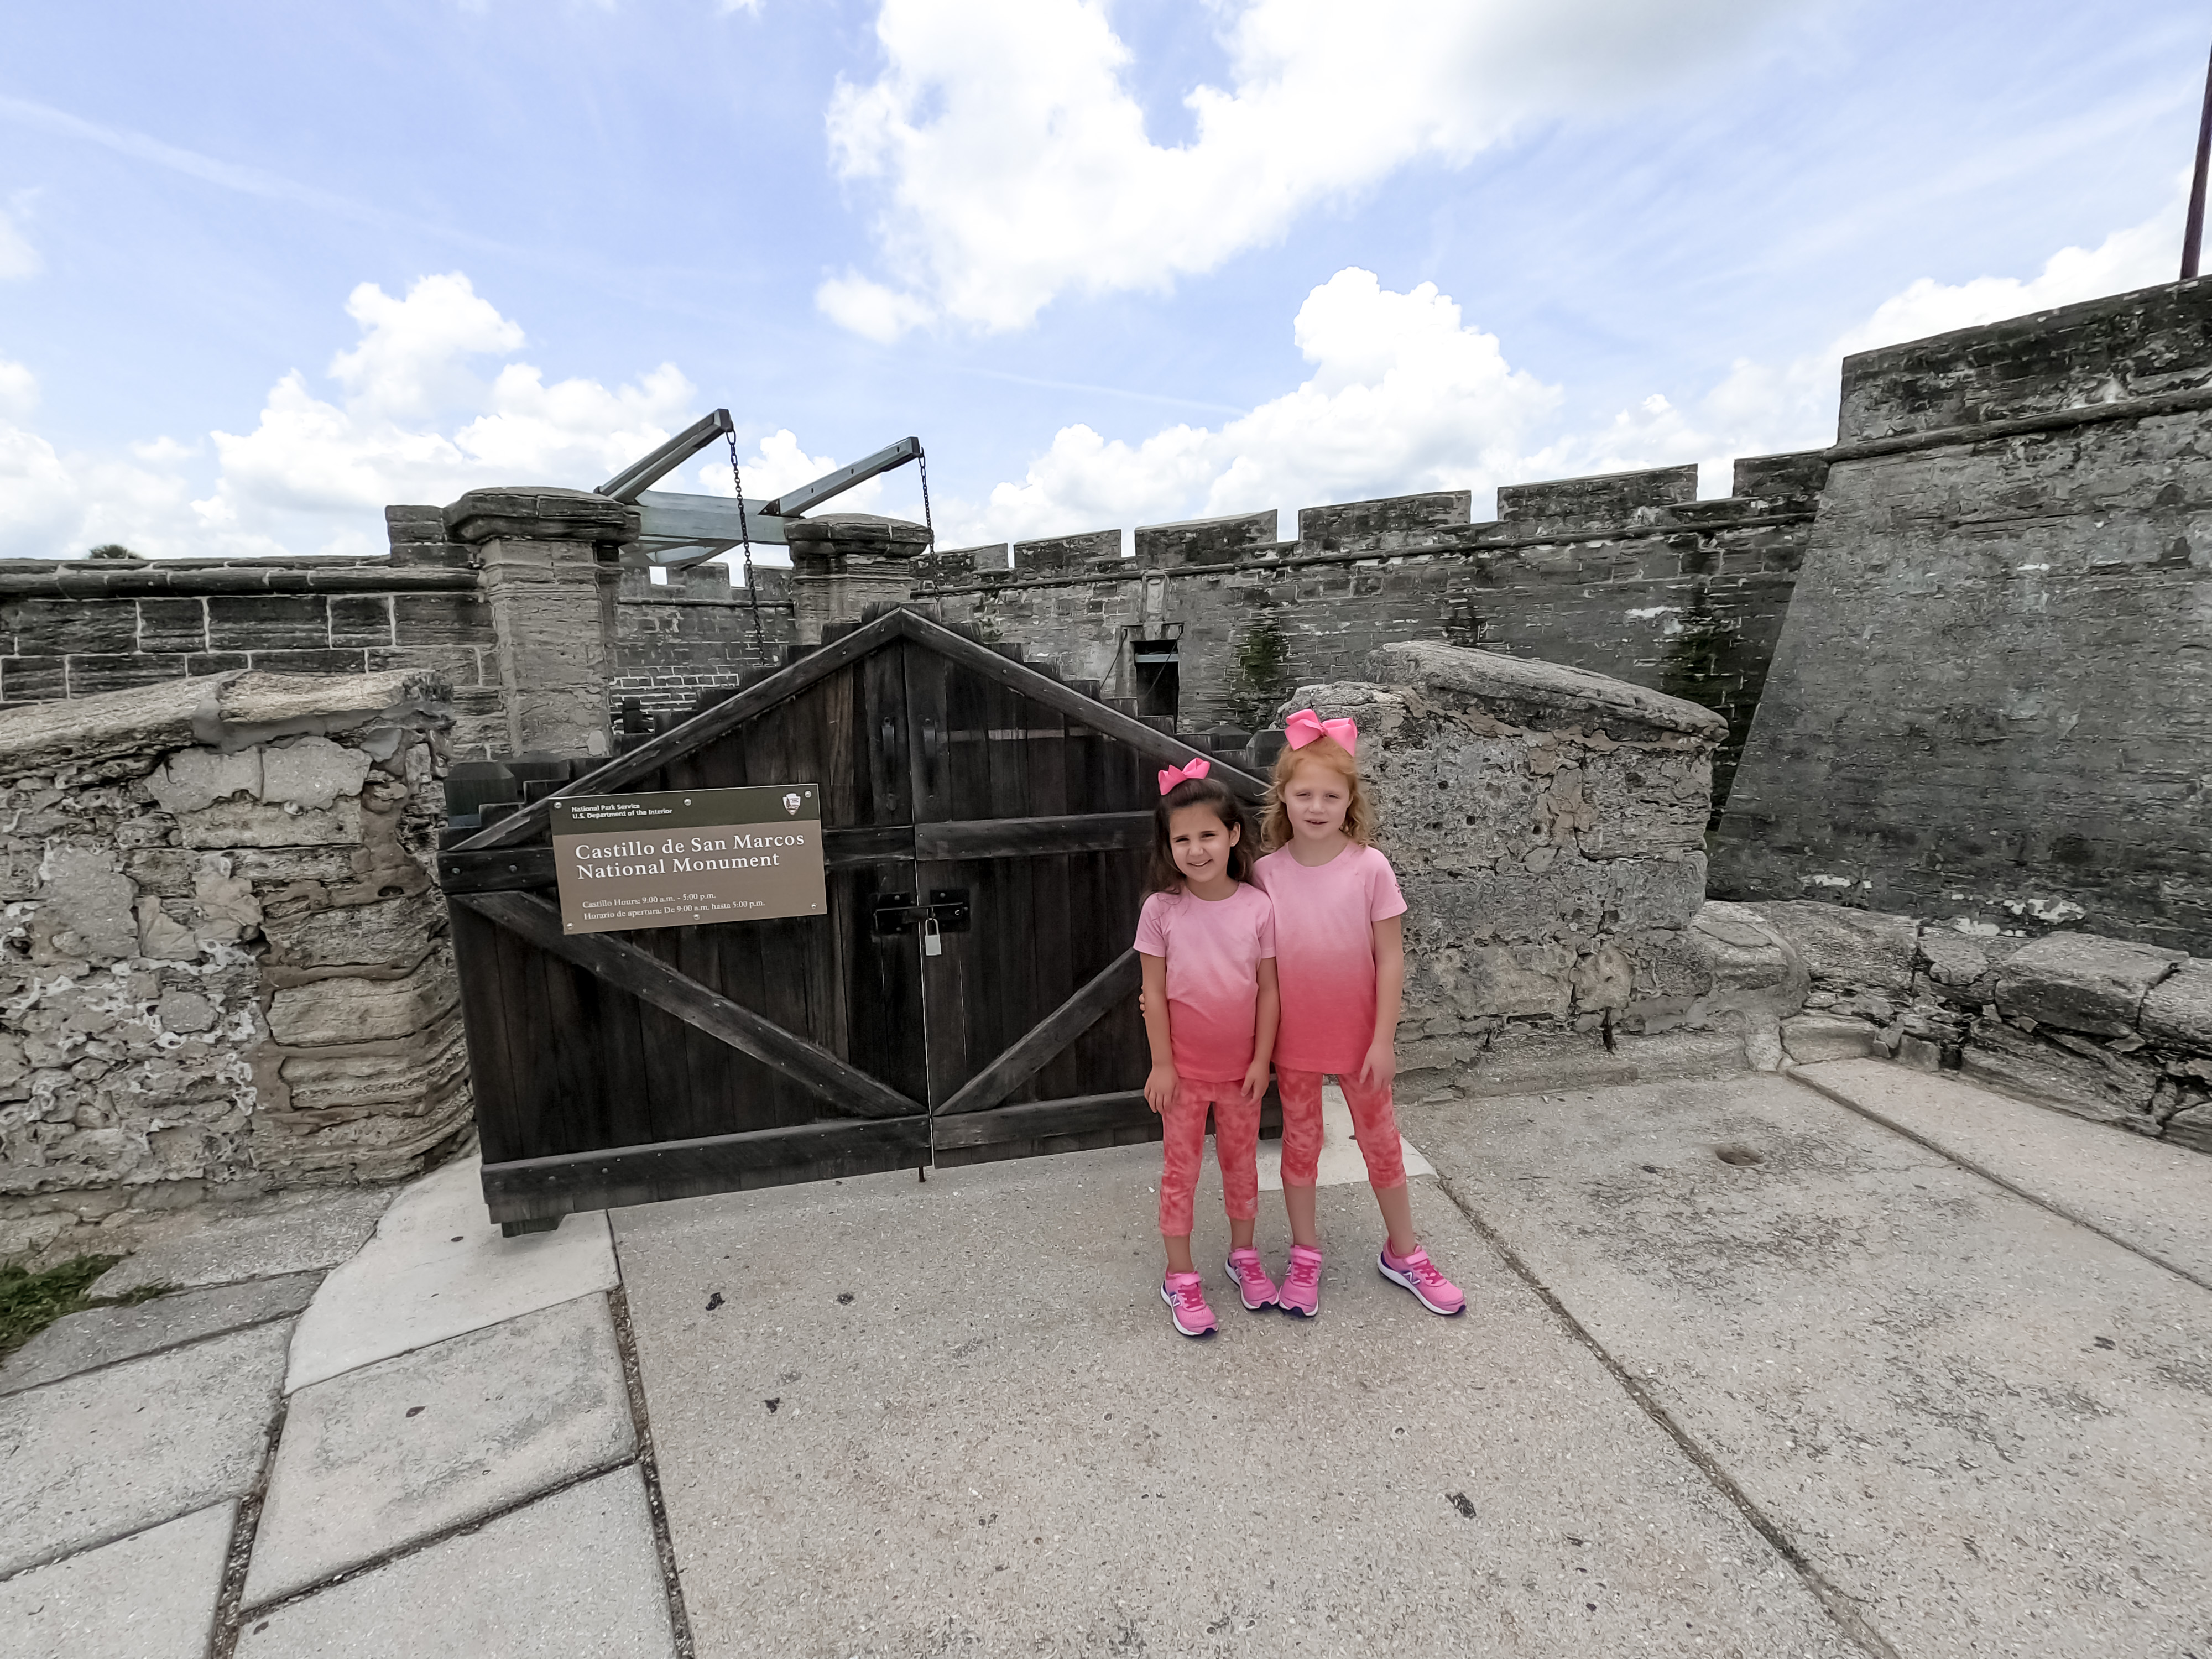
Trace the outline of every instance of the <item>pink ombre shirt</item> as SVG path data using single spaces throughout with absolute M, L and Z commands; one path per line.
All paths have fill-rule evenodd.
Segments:
M 1239 884 L 1231 896 L 1218 902 L 1203 901 L 1183 891 L 1154 893 L 1143 904 L 1133 947 L 1142 954 L 1164 957 L 1173 1061 L 1179 1076 L 1189 1080 L 1221 1083 L 1241 1082 L 1252 1060 L 1256 1026 L 1257 969 L 1260 961 L 1276 956 L 1272 908 L 1265 893 L 1250 884 Z
M 1372 930 L 1374 922 L 1401 915 L 1407 909 L 1389 860 L 1379 850 L 1353 843 L 1325 865 L 1310 867 L 1298 864 L 1287 846 L 1261 857 L 1255 864 L 1253 883 L 1266 891 L 1274 905 L 1281 1016 L 1273 1058 L 1278 1067 L 1340 1075 L 1358 1070 L 1374 1038 L 1377 981 Z

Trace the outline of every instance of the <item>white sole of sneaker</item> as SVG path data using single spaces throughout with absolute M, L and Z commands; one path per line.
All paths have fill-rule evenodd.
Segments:
M 1440 1316 L 1456 1316 L 1464 1311 L 1465 1303 L 1457 1307 L 1441 1306 L 1431 1301 L 1411 1277 L 1392 1269 L 1378 1253 L 1377 1266 L 1379 1273 L 1388 1280 L 1412 1292 L 1426 1310 Z
M 1259 1311 L 1279 1304 L 1274 1297 L 1264 1302 L 1255 1303 L 1244 1295 L 1243 1280 L 1231 1264 L 1224 1264 L 1224 1272 L 1231 1285 L 1238 1290 L 1243 1307 L 1249 1311 Z
M 1161 1289 L 1162 1300 L 1170 1307 L 1172 1322 L 1180 1334 L 1187 1338 L 1201 1339 L 1212 1336 L 1216 1327 L 1210 1325 L 1196 1330 L 1188 1328 L 1182 1324 L 1180 1313 L 1174 1298 L 1163 1283 Z

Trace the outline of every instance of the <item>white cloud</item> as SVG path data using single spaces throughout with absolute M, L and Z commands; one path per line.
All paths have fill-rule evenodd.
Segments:
M 347 299 L 346 312 L 365 331 L 356 348 L 335 355 L 328 372 L 345 387 L 353 408 L 359 413 L 399 416 L 435 414 L 476 392 L 465 366 L 471 356 L 515 352 L 524 343 L 523 331 L 476 294 L 465 275 L 452 273 L 418 279 L 404 299 L 394 300 L 373 282 L 359 284 Z
M 1132 56 L 1109 21 L 1107 0 L 884 0 L 876 26 L 886 65 L 867 85 L 841 82 L 827 117 L 832 154 L 843 177 L 880 182 L 879 242 L 910 306 L 993 330 L 1023 327 L 1060 292 L 1155 289 L 1279 237 L 1304 210 L 1352 195 L 1423 156 L 1458 165 L 1528 122 L 1625 104 L 1745 46 L 1760 21 L 1798 0 L 1559 0 L 1538 8 L 1512 0 L 1221 0 L 1216 8 L 1231 72 L 1229 86 L 1195 85 L 1185 96 L 1197 136 L 1180 146 L 1155 143 L 1124 75 Z M 901 313 L 848 276 L 825 287 L 823 307 L 839 321 L 878 339 Z
M 39 387 L 35 375 L 26 365 L 0 358 L 0 418 L 20 421 L 28 418 L 36 408 L 39 399 Z
M 362 335 L 330 365 L 337 395 L 325 397 L 297 370 L 275 382 L 251 431 L 210 433 L 216 468 L 211 488 L 193 489 L 182 466 L 202 450 L 164 436 L 127 447 L 133 459 L 60 455 L 49 441 L 22 427 L 37 388 L 27 369 L 0 361 L 0 411 L 17 423 L 0 423 L 0 551 L 17 556 L 62 557 L 102 540 L 118 540 L 148 555 L 370 554 L 383 551 L 381 507 L 392 502 L 445 502 L 483 484 L 546 483 L 586 489 L 657 446 L 696 416 L 696 389 L 670 363 L 614 388 L 582 377 L 548 383 L 539 368 L 508 360 L 486 380 L 473 365 L 519 349 L 522 331 L 455 273 L 421 278 L 399 299 L 369 283 L 356 288 L 346 306 Z
M 1086 425 L 1064 428 L 1020 482 L 997 485 L 981 514 L 946 512 L 962 538 L 1018 538 L 1196 514 L 1220 514 L 1409 491 L 1484 488 L 1516 477 L 1529 433 L 1558 407 L 1559 391 L 1508 366 L 1496 337 L 1465 323 L 1458 304 L 1426 283 L 1403 295 L 1383 289 L 1373 273 L 1349 267 L 1310 293 L 1293 322 L 1292 335 L 1315 373 L 1302 386 L 1215 429 L 1176 424 L 1133 445 L 1105 440 Z
M 2032 278 L 1987 276 L 1950 285 L 1923 276 L 1879 305 L 1867 319 L 1846 329 L 1820 349 L 1782 364 L 1740 361 L 1699 404 L 1701 434 L 1678 438 L 1674 458 L 1684 459 L 1684 446 L 1703 444 L 1703 455 L 1753 454 L 1825 446 L 1835 441 L 1841 364 L 1846 356 L 2174 280 L 2177 272 L 2184 203 L 2179 196 L 2148 222 L 2109 234 L 2095 248 L 2069 246 L 2051 255 Z
M 1019 539 L 1149 522 L 1454 488 L 1481 493 L 1498 484 L 1699 462 L 1711 494 L 1724 489 L 1733 459 L 1833 443 L 1841 360 L 1849 354 L 2169 281 L 2179 234 L 2178 206 L 2089 248 L 2061 249 L 2031 278 L 1987 276 L 1954 285 L 1918 279 L 1820 349 L 1784 363 L 1740 362 L 1712 388 L 1678 401 L 1657 391 L 1604 420 L 1570 424 L 1566 392 L 1508 363 L 1496 337 L 1464 321 L 1458 305 L 1431 284 L 1394 294 L 1366 271 L 1349 267 L 1308 295 L 1292 329 L 1314 374 L 1304 385 L 1212 429 L 1176 423 L 1135 441 L 1107 439 L 1086 424 L 1063 428 L 1019 480 L 998 483 L 983 504 L 944 502 L 947 544 Z
M 829 319 L 850 331 L 880 343 L 891 343 L 912 328 L 928 323 L 934 314 L 927 302 L 851 273 L 824 281 L 816 293 L 816 305 Z

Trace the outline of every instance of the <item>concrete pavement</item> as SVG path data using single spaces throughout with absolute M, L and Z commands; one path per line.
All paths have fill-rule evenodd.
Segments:
M 219 1228 L 191 1236 L 189 1261 L 208 1289 L 66 1321 L 0 1369 L 0 1644 L 33 1656 L 629 1656 L 1036 1654 L 2165 1655 L 2212 1659 L 2212 1161 L 1887 1063 L 1856 1061 L 1759 1075 L 1407 1108 L 1426 1242 L 1470 1294 L 1467 1316 L 1439 1321 L 1373 1273 L 1378 1222 L 1348 1144 L 1324 1157 L 1324 1315 L 1310 1324 L 1237 1308 L 1217 1265 L 1226 1243 L 1209 1174 L 1199 1237 L 1223 1332 L 1204 1344 L 1176 1338 L 1157 1297 L 1154 1148 L 759 1192 L 569 1219 L 556 1234 L 501 1239 L 460 1164 L 404 1191 L 364 1249 L 322 1277 L 364 1206 L 253 1232 L 228 1284 Z M 1262 1217 L 1261 1247 L 1280 1265 L 1280 1212 Z

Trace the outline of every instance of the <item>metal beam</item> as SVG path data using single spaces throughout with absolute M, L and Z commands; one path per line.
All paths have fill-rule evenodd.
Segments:
M 670 492 L 642 492 L 635 499 L 641 513 L 641 538 L 649 542 L 697 544 L 719 543 L 735 545 L 748 538 L 755 544 L 785 544 L 784 519 L 747 504 L 742 520 L 736 499 Z
M 733 422 L 727 409 L 718 409 L 598 488 L 594 493 L 625 502 L 634 502 L 649 486 L 721 436 L 733 433 Z
M 919 437 L 908 436 L 852 465 L 839 469 L 768 502 L 762 510 L 764 514 L 789 517 L 800 515 L 813 507 L 865 481 L 920 457 L 922 453 Z

